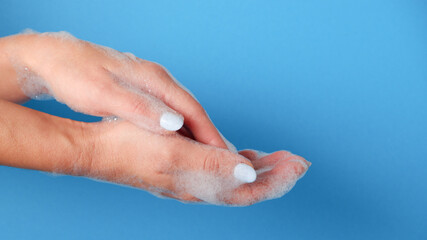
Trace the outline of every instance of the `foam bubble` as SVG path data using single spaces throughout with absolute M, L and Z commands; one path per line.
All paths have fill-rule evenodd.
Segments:
M 47 82 L 45 82 L 42 78 L 27 67 L 15 64 L 15 69 L 17 69 L 17 79 L 19 83 L 24 94 L 32 99 L 39 100 L 49 100 L 54 99 L 49 86 Z
M 233 177 L 226 178 L 218 176 L 213 174 L 201 172 L 193 171 L 195 172 L 184 172 L 180 174 L 178 180 L 175 184 L 178 192 L 186 192 L 207 203 L 219 205 L 224 205 L 230 199 L 234 189 L 240 186 L 242 183 L 238 181 Z

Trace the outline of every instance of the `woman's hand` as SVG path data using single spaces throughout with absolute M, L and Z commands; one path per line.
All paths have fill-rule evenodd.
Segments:
M 31 33 L 12 36 L 1 39 L 0 44 L 3 55 L 3 63 L 5 55 L 15 72 L 4 70 L 5 76 L 9 72 L 9 78 L 18 78 L 25 95 L 37 98 L 44 94 L 52 95 L 59 101 L 63 102 L 76 111 L 97 116 L 118 116 L 146 129 L 156 132 L 164 133 L 180 129 L 184 123 L 197 141 L 219 147 L 226 148 L 226 144 L 202 107 L 189 92 L 183 89 L 163 67 L 155 63 L 140 59 L 129 53 L 124 53 L 77 39 L 66 32 L 37 34 Z M 10 83 L 2 95 L 17 96 L 10 93 L 14 84 Z
M 302 158 L 285 151 L 281 151 L 268 155 L 249 150 L 241 151 L 239 155 L 230 151 L 199 143 L 178 134 L 161 135 L 142 129 L 127 121 L 123 120 L 97 123 L 83 123 L 57 117 L 20 106 L 0 99 L 0 109 L 6 113 L 0 116 L 0 165 L 32 169 L 94 178 L 131 186 L 147 190 L 155 194 L 192 202 L 206 202 L 214 204 L 247 205 L 260 201 L 279 197 L 286 193 L 305 172 L 310 164 Z
M 63 168 L 60 164 L 57 168 L 59 172 L 74 175 L 80 175 L 145 189 L 155 194 L 190 202 L 206 202 L 214 204 L 247 205 L 263 200 L 280 197 L 292 188 L 297 180 L 306 172 L 310 163 L 300 157 L 285 151 L 281 151 L 268 155 L 249 150 L 242 151 L 240 155 L 227 150 L 202 144 L 176 134 L 168 135 L 158 135 L 136 127 L 127 121 L 113 121 L 107 122 L 86 124 L 84 132 L 86 136 L 86 145 L 84 153 L 78 155 L 82 157 Z M 253 168 L 257 171 L 257 176 Z

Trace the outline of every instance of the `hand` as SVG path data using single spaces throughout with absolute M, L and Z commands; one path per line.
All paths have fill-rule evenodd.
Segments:
M 8 37 L 8 43 L 5 52 L 17 71 L 17 75 L 26 94 L 36 98 L 44 94 L 52 95 L 57 99 L 77 111 L 87 114 L 99 116 L 118 116 L 146 129 L 156 132 L 164 133 L 180 129 L 184 123 L 197 141 L 219 147 L 226 148 L 226 144 L 202 107 L 189 92 L 185 90 L 174 79 L 167 70 L 158 64 L 140 59 L 129 53 L 124 53 L 77 39 L 65 32 L 60 33 L 24 34 Z
M 140 188 L 147 190 L 155 194 L 190 202 L 206 202 L 214 204 L 247 205 L 263 200 L 280 197 L 292 188 L 295 183 L 306 171 L 310 163 L 300 157 L 285 151 L 281 151 L 268 155 L 263 155 L 251 150 L 240 151 L 240 155 L 227 150 L 206 145 L 193 141 L 178 134 L 160 135 L 138 128 L 126 121 L 107 122 L 86 124 L 83 130 L 85 142 L 84 152 L 79 155 L 80 159 L 56 166 L 56 171 L 67 174 L 85 176 Z M 257 177 L 253 168 L 257 169 L 258 177 Z
M 167 134 L 156 134 L 160 129 L 163 114 L 177 115 L 170 107 L 184 114 L 186 124 L 198 141 L 225 148 L 225 143 L 201 107 L 190 94 L 181 88 L 161 66 L 121 53 L 72 38 L 68 35 L 54 34 L 29 34 L 0 39 L 0 49 L 6 49 L 0 57 L 0 71 L 6 73 L 0 98 L 18 100 L 23 98 L 7 92 L 17 87 L 8 80 L 16 73 L 23 82 L 24 90 L 38 89 L 28 95 L 51 94 L 75 109 L 92 115 L 105 116 L 116 115 L 128 120 L 97 123 L 81 123 L 48 115 L 1 100 L 0 105 L 8 114 L 0 118 L 0 138 L 4 143 L 0 150 L 0 164 L 17 167 L 91 177 L 145 189 L 159 195 L 192 202 L 206 202 L 215 204 L 248 205 L 263 200 L 279 197 L 288 191 L 305 172 L 311 163 L 284 150 L 267 156 L 251 150 L 240 151 L 240 155 L 227 150 L 199 143 L 174 132 Z M 19 72 L 10 70 L 10 61 Z M 36 83 L 25 89 L 27 83 Z

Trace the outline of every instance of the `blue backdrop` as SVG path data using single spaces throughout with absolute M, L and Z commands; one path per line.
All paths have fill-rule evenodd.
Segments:
M 14 34 L 26 28 L 43 32 L 65 30 L 80 38 L 120 50 L 133 52 L 137 56 L 163 64 L 185 85 L 194 92 L 220 130 L 240 149 L 253 148 L 269 152 L 281 149 L 288 149 L 307 158 L 314 164 L 305 176 L 286 197 L 243 208 L 191 205 L 156 198 L 146 192 L 74 177 L 54 177 L 34 171 L 0 167 L 0 239 L 427 239 L 427 125 L 427 2 L 422 0 L 300 1 L 74 1 L 0 1 L 0 36 Z M 96 121 L 96 118 L 74 113 L 65 106 L 52 101 L 44 102 L 28 102 L 26 106 L 56 115 L 84 121 Z

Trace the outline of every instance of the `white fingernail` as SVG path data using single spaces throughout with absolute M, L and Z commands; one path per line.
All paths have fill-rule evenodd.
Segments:
M 164 112 L 166 113 L 163 113 L 160 119 L 160 126 L 165 129 L 169 131 L 176 131 L 180 129 L 183 125 L 184 121 L 184 118 L 180 115 L 174 113 L 168 112 Z
M 255 170 L 250 166 L 249 165 L 240 163 L 241 164 L 236 165 L 236 166 L 234 169 L 234 174 L 235 178 L 241 181 L 246 183 L 250 183 L 255 181 L 257 176 Z

